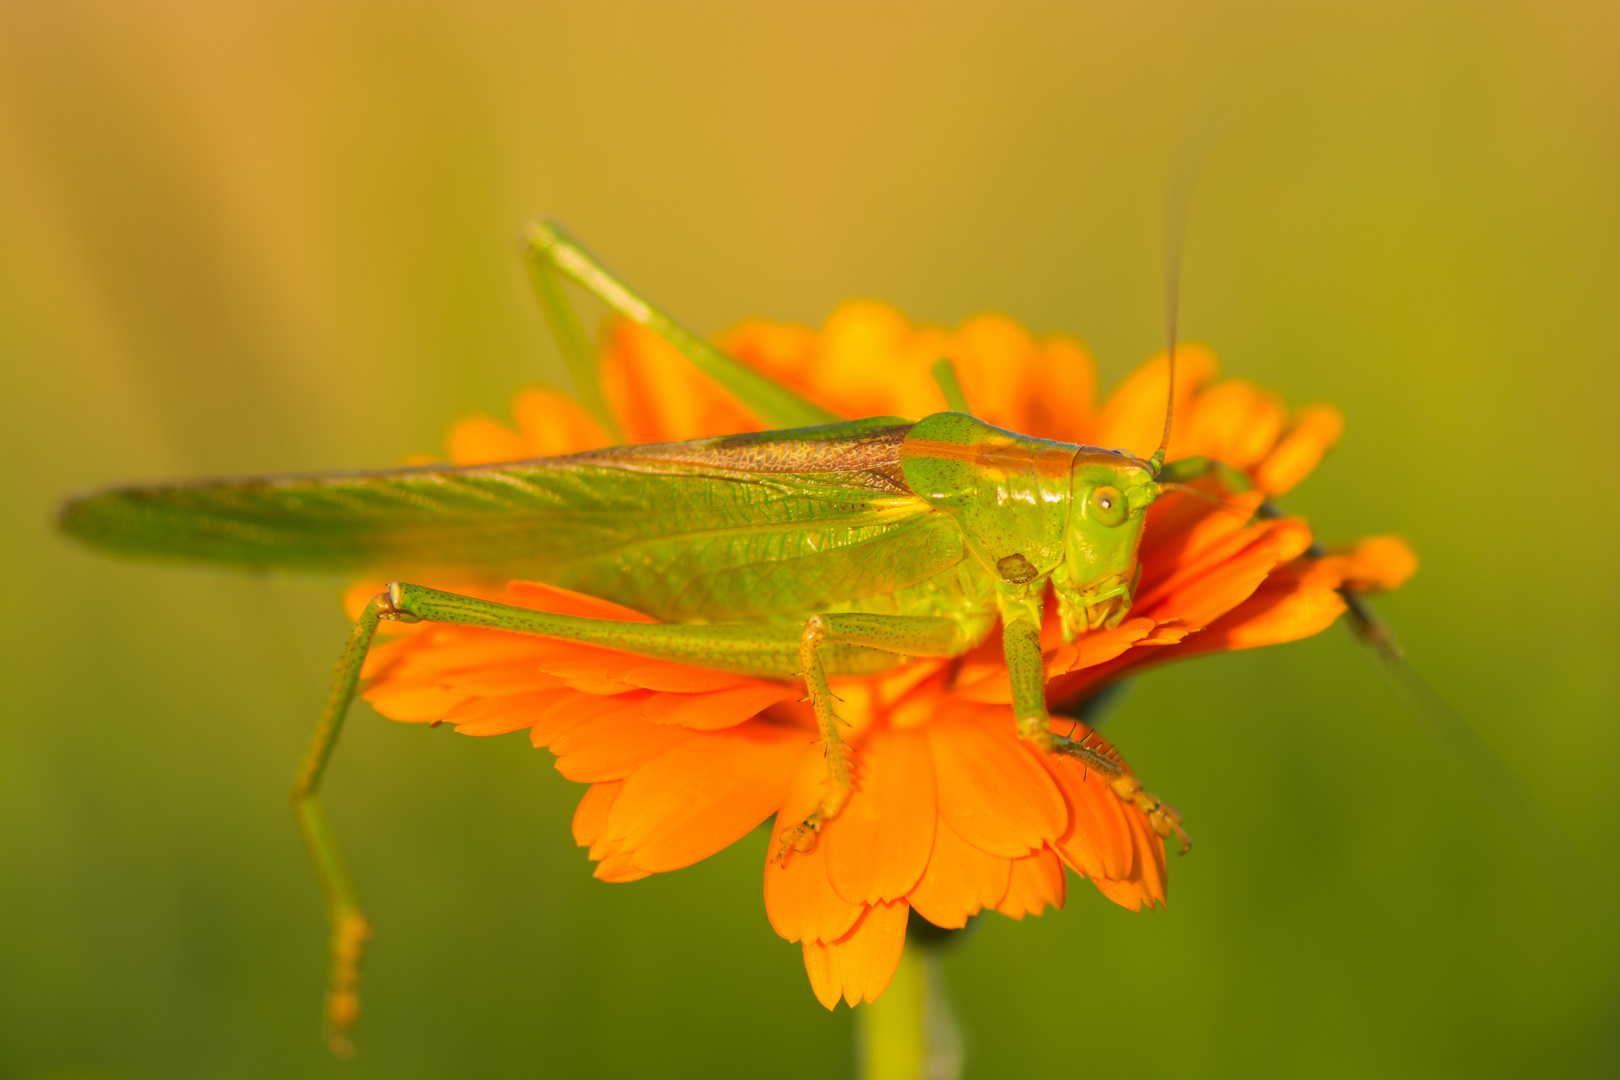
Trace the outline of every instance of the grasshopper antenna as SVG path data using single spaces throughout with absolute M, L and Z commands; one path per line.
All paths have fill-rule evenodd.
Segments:
M 1213 505 L 1224 511 L 1240 515 L 1246 519 L 1253 516 L 1253 510 L 1230 502 L 1202 490 L 1185 484 L 1170 482 L 1160 482 L 1158 486 L 1161 491 L 1182 493 Z
M 1338 590 L 1346 605 L 1347 624 L 1400 701 L 1428 725 L 1440 741 L 1465 762 L 1500 811 L 1528 826 L 1544 849 L 1561 867 L 1580 862 L 1569 857 L 1572 843 L 1525 786 L 1517 773 L 1487 746 L 1476 732 L 1412 665 L 1388 626 L 1378 617 L 1366 597 L 1346 585 Z
M 1168 375 L 1165 421 L 1161 443 L 1149 460 L 1151 474 L 1156 478 L 1164 464 L 1173 427 L 1181 261 L 1190 202 L 1199 170 L 1218 131 L 1213 117 L 1207 116 L 1198 121 L 1183 144 L 1167 202 L 1164 241 L 1164 276 Z
M 1550 816 L 1518 775 L 1449 704 L 1441 694 L 1413 667 L 1388 625 L 1380 619 L 1365 596 L 1347 585 L 1338 590 L 1346 605 L 1347 625 L 1394 695 L 1413 714 L 1423 721 L 1442 744 L 1461 761 L 1502 817 L 1523 827 L 1530 835 L 1537 854 L 1547 874 L 1559 878 L 1573 878 L 1577 887 L 1557 890 L 1569 903 L 1580 908 L 1595 901 L 1598 883 L 1592 868 L 1569 836 Z
M 1549 816 L 1515 770 L 1499 757 L 1413 666 L 1389 626 L 1377 614 L 1364 593 L 1346 584 L 1336 590 L 1346 605 L 1346 624 L 1393 694 L 1409 712 L 1423 722 L 1452 755 L 1456 755 L 1502 817 L 1526 828 L 1536 842 L 1536 849 L 1549 873 L 1562 876 L 1575 867 L 1588 887 L 1595 883 L 1591 867 L 1581 856 L 1569 836 Z M 1282 517 L 1284 511 L 1275 502 L 1265 502 L 1256 513 L 1260 518 Z M 1309 558 L 1324 558 L 1331 552 L 1318 541 L 1305 552 Z M 1562 890 L 1565 896 L 1576 896 L 1574 891 Z M 1591 895 L 1590 887 L 1581 895 Z

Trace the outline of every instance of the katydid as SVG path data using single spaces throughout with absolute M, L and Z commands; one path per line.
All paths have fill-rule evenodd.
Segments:
M 292 795 L 333 921 L 327 1021 L 338 1040 L 355 1015 L 358 965 L 369 930 L 316 795 L 358 683 L 378 623 L 431 621 L 587 642 L 636 654 L 805 684 L 825 749 L 829 780 L 824 801 L 802 821 L 777 823 L 776 856 L 809 850 L 852 791 L 829 677 L 879 672 L 914 657 L 959 657 L 1000 629 L 1019 735 L 1041 751 L 1076 756 L 1108 778 L 1116 794 L 1140 807 L 1160 835 L 1188 845 L 1177 814 L 1146 791 L 1113 757 L 1060 734 L 1049 725 L 1040 640 L 1045 594 L 1053 593 L 1064 640 L 1121 623 L 1131 606 L 1146 509 L 1177 481 L 1220 468 L 1209 462 L 1165 463 L 1173 417 L 1167 405 L 1163 442 L 1149 457 L 1028 437 L 974 419 L 948 360 L 934 370 L 952 410 L 915 420 L 887 417 L 843 421 L 701 340 L 646 302 L 555 226 L 533 226 L 524 239 L 538 293 L 586 407 L 610 424 L 585 336 L 560 287 L 563 276 L 580 283 L 620 314 L 657 332 L 774 430 L 676 443 L 628 446 L 503 464 L 193 482 L 112 490 L 67 502 L 59 518 L 66 533 L 107 553 L 255 570 L 371 575 L 394 580 L 360 615 Z M 632 623 L 559 615 L 448 593 L 409 582 L 450 574 L 457 580 L 534 580 L 610 600 L 661 620 Z

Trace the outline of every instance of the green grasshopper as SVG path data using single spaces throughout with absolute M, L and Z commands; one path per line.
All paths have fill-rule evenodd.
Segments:
M 106 553 L 237 568 L 401 578 L 532 579 L 613 601 L 661 621 L 633 623 L 551 614 L 393 580 L 358 618 L 292 795 L 296 814 L 326 897 L 332 928 L 327 1018 L 337 1044 L 356 1014 L 358 969 L 369 927 L 317 796 L 379 622 L 438 622 L 558 638 L 760 677 L 804 680 L 825 748 L 829 782 L 821 805 L 777 834 L 777 858 L 812 849 L 822 825 L 840 812 L 853 788 L 828 677 L 879 672 L 914 657 L 958 657 L 986 640 L 999 622 L 1018 733 L 1040 750 L 1083 758 L 1147 813 L 1159 835 L 1187 843 L 1178 818 L 1111 758 L 1051 730 L 1045 694 L 1040 632 L 1047 589 L 1055 595 L 1064 640 L 1121 622 L 1131 606 L 1146 508 L 1206 465 L 1165 466 L 1173 410 L 1167 405 L 1164 440 L 1150 457 L 1033 438 L 993 427 L 972 417 L 948 360 L 934 370 L 952 410 L 914 421 L 892 417 L 842 421 L 708 344 L 648 304 L 555 226 L 532 226 L 524 237 L 538 295 L 587 407 L 612 430 L 588 341 L 561 288 L 564 276 L 578 282 L 622 315 L 659 333 L 774 431 L 627 447 L 502 464 L 192 482 L 110 490 L 69 501 L 59 515 L 64 532 Z

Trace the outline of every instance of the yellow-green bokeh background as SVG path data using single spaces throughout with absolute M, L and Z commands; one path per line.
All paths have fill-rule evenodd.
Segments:
M 1088 339 L 1109 382 L 1160 344 L 1163 197 L 1187 131 L 1212 114 L 1222 123 L 1191 210 L 1182 325 L 1220 350 L 1229 372 L 1345 408 L 1347 439 L 1292 501 L 1328 538 L 1401 531 L 1423 554 L 1422 573 L 1383 606 L 1423 670 L 1535 793 L 1572 844 L 1550 853 L 1493 807 L 1455 757 L 1399 708 L 1340 630 L 1289 647 L 1207 660 L 1147 678 L 1108 729 L 1151 785 L 1180 804 L 1199 847 L 1173 866 L 1170 912 L 1133 917 L 1074 882 L 1067 911 L 1020 924 L 992 916 L 946 966 L 967 1028 L 969 1076 L 1598 1076 L 1620 1072 L 1617 540 L 1616 316 L 1620 286 L 1620 14 L 1612 3 L 676 4 L 10 3 L 0 6 L 0 710 L 0 1074 L 165 1077 L 841 1076 L 853 1071 L 851 1014 L 816 1005 L 793 947 L 771 933 L 760 898 L 763 832 L 695 868 L 628 886 L 596 883 L 567 829 L 576 789 L 520 737 L 471 739 L 358 714 L 330 772 L 330 811 L 378 925 L 355 1061 L 328 1060 L 317 1034 L 324 919 L 285 795 L 346 629 L 331 587 L 115 564 L 67 547 L 46 526 L 61 494 L 118 480 L 389 464 L 435 446 L 448 422 L 561 370 L 521 276 L 513 237 L 527 216 L 555 214 L 658 300 L 706 332 L 748 315 L 816 322 L 841 298 L 874 295 L 941 323 L 988 309 Z

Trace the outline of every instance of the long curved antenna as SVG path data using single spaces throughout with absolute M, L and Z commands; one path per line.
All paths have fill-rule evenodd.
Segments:
M 1177 331 L 1179 304 L 1179 287 L 1181 255 L 1190 190 L 1190 179 L 1183 188 L 1182 178 L 1188 171 L 1184 161 L 1172 193 L 1167 215 L 1165 261 L 1165 290 L 1168 375 L 1165 420 L 1161 442 L 1149 461 L 1152 475 L 1156 478 L 1164 464 L 1172 431 L 1174 408 Z
M 1583 912 L 1591 903 L 1612 903 L 1612 890 L 1605 887 L 1571 837 L 1551 816 L 1513 768 L 1489 746 L 1412 665 L 1389 626 L 1377 615 L 1364 593 L 1344 584 L 1336 589 L 1346 606 L 1346 624 L 1397 700 L 1429 728 L 1430 732 L 1462 765 L 1505 821 L 1520 827 L 1535 841 L 1531 846 L 1541 862 L 1543 873 L 1580 886 L 1557 890 L 1558 897 Z M 1258 509 L 1257 516 L 1269 519 L 1284 516 L 1283 509 L 1269 500 Z M 1306 550 L 1307 558 L 1324 558 L 1330 551 L 1318 541 Z
M 1168 376 L 1165 421 L 1161 443 L 1149 460 L 1153 477 L 1157 477 L 1166 457 L 1173 424 L 1181 258 L 1190 202 L 1199 169 L 1217 132 L 1214 116 L 1205 116 L 1197 122 L 1182 146 L 1166 209 L 1165 247 L 1164 254 Z
M 1528 835 L 1544 874 L 1565 883 L 1556 893 L 1570 908 L 1582 912 L 1613 903 L 1613 891 L 1598 878 L 1594 868 L 1568 833 L 1552 817 L 1509 762 L 1497 754 L 1410 662 L 1386 624 L 1380 620 L 1364 596 L 1349 587 L 1337 590 L 1346 602 L 1348 626 L 1398 701 L 1427 726 L 1443 747 L 1462 763 L 1483 794 L 1505 821 L 1516 825 Z
M 1170 482 L 1162 482 L 1158 485 L 1161 491 L 1182 493 L 1209 503 L 1224 511 L 1234 513 L 1246 518 L 1254 516 L 1254 509 L 1228 502 L 1210 493 L 1186 484 Z

